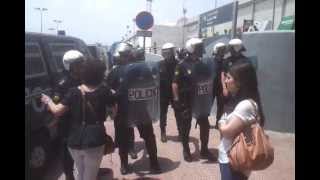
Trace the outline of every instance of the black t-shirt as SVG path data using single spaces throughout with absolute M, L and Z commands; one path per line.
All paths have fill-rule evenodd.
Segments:
M 94 112 L 90 109 L 87 103 L 85 103 L 84 117 L 83 119 L 82 97 L 81 92 L 77 87 L 71 88 L 65 96 L 61 103 L 69 108 L 69 111 L 71 115 L 71 119 L 70 120 L 71 126 L 69 130 L 68 142 L 68 146 L 75 149 L 82 149 L 99 146 L 105 143 L 105 128 L 103 123 L 106 119 L 106 106 L 110 106 L 115 103 L 115 99 L 110 89 L 104 86 L 100 86 L 99 88 L 92 92 L 86 92 L 85 96 L 86 102 L 90 102 L 94 110 Z
M 54 92 L 54 96 L 56 96 L 60 99 L 59 100 L 58 102 L 62 100 L 67 93 L 70 88 L 78 86 L 81 84 L 80 80 L 79 80 L 72 78 L 68 73 L 66 76 L 61 79 L 55 87 Z M 64 114 L 60 118 L 60 120 L 58 124 L 58 134 L 62 136 L 61 137 L 65 138 L 68 134 L 69 129 L 70 127 L 70 123 L 71 113 L 68 112 Z

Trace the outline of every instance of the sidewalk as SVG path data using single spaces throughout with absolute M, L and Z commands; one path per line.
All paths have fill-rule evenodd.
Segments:
M 160 140 L 160 133 L 159 122 L 154 124 L 154 129 L 156 137 L 159 161 L 163 173 L 156 175 L 149 174 L 149 161 L 147 157 L 147 153 L 144 147 L 143 139 L 140 138 L 138 130 L 135 127 L 135 142 L 138 153 L 138 157 L 136 160 L 132 160 L 129 155 L 129 162 L 131 165 L 133 172 L 127 175 L 121 175 L 120 170 L 120 161 L 117 150 L 112 155 L 108 155 L 104 157 L 100 167 L 99 180 L 119 179 L 146 179 L 181 180 L 205 180 L 209 179 L 216 180 L 220 179 L 219 165 L 199 158 L 200 143 L 199 136 L 199 126 L 195 130 L 195 120 L 192 121 L 192 127 L 190 133 L 190 148 L 195 160 L 189 164 L 183 160 L 181 143 L 177 141 L 177 133 L 176 124 L 171 107 L 168 111 L 167 130 L 168 139 L 167 143 L 162 143 Z M 275 158 L 274 162 L 270 167 L 263 171 L 251 172 L 250 180 L 295 180 L 295 134 L 280 133 L 269 131 L 267 132 L 275 149 Z M 216 154 L 220 136 L 218 131 L 214 129 L 210 129 L 209 146 L 209 150 Z M 113 122 L 108 120 L 106 123 L 108 135 L 109 133 L 113 138 L 114 136 Z M 61 175 L 48 175 L 47 180 L 63 180 L 65 179 L 63 174 L 59 173 Z M 213 117 L 209 116 L 210 124 L 214 124 Z M 53 172 L 48 174 L 54 174 Z

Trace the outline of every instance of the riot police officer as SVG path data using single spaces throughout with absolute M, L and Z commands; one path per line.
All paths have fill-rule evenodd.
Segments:
M 76 50 L 69 50 L 64 54 L 63 59 L 64 71 L 65 77 L 62 78 L 55 89 L 54 96 L 55 103 L 56 103 L 63 98 L 70 88 L 80 85 L 80 79 L 79 75 L 81 64 L 85 59 L 84 55 L 80 52 Z M 74 162 L 68 150 L 67 145 L 67 140 L 70 123 L 69 125 L 70 114 L 67 113 L 61 117 L 60 117 L 58 125 L 58 129 L 59 133 L 62 138 L 63 148 L 63 159 L 62 157 L 63 165 L 63 169 L 67 180 L 74 180 L 73 170 Z
M 174 108 L 177 112 L 178 120 L 181 124 L 181 131 L 183 149 L 183 153 L 184 159 L 188 162 L 192 162 L 192 157 L 190 152 L 189 143 L 189 135 L 191 127 L 192 113 L 192 105 L 194 100 L 196 89 L 196 83 L 194 77 L 193 67 L 197 64 L 202 66 L 200 59 L 204 51 L 203 43 L 201 39 L 197 38 L 192 38 L 186 42 L 186 49 L 188 53 L 184 60 L 178 64 L 175 71 L 175 75 L 173 80 L 172 87 L 174 99 Z M 201 153 L 200 151 L 201 158 L 205 158 L 211 160 L 216 160 L 212 153 L 208 150 L 209 126 L 208 114 L 202 114 L 196 117 L 198 123 L 200 127 Z
M 236 38 L 235 39 L 231 39 L 228 44 L 227 51 L 224 57 L 225 60 L 222 61 L 224 72 L 226 72 L 228 68 L 230 68 L 234 63 L 239 61 L 240 62 L 250 62 L 246 56 L 244 56 L 242 52 L 246 51 L 246 49 L 243 44 L 241 40 Z
M 223 43 L 220 42 L 216 44 L 213 49 L 214 61 L 216 65 L 216 75 L 214 81 L 215 86 L 213 88 L 213 96 L 216 97 L 217 101 L 216 100 L 217 104 L 216 121 L 216 126 L 217 128 L 217 123 L 221 117 L 223 113 L 223 95 L 222 91 L 221 74 L 223 71 L 224 56 L 225 56 L 227 46 Z
M 246 49 L 243 44 L 243 42 L 239 39 L 235 38 L 230 40 L 227 47 L 227 51 L 223 59 L 222 64 L 223 67 L 221 75 L 221 81 L 223 96 L 223 112 L 229 112 L 233 110 L 235 101 L 229 93 L 228 95 L 225 85 L 224 80 L 225 82 L 225 74 L 232 65 L 236 63 L 253 63 L 242 53 L 247 50 Z
M 159 67 L 160 75 L 160 119 L 161 141 L 163 142 L 167 142 L 166 131 L 167 112 L 169 104 L 172 104 L 172 90 L 171 86 L 175 68 L 178 62 L 175 57 L 175 48 L 174 44 L 170 43 L 165 43 L 162 47 L 161 53 L 164 58 L 164 60 L 160 61 L 160 69 Z M 180 137 L 180 132 L 178 122 L 177 120 L 177 124 L 179 135 Z
M 123 77 L 121 77 L 123 71 L 125 66 L 126 65 L 131 61 L 133 60 L 132 47 L 130 44 L 126 43 L 120 43 L 117 47 L 114 54 L 113 53 L 113 57 L 115 64 L 110 72 L 107 77 L 107 85 L 110 86 L 115 93 L 119 93 L 119 89 L 121 84 L 123 81 Z M 128 132 L 129 144 L 129 153 L 132 159 L 136 159 L 137 158 L 137 154 L 134 147 L 134 130 L 133 128 L 129 128 Z M 119 144 L 119 139 L 120 133 L 119 129 L 121 128 L 120 123 L 121 116 L 118 112 L 114 121 L 115 135 L 115 143 L 117 147 Z
M 137 127 L 140 135 L 144 139 L 147 151 L 149 155 L 150 163 L 150 170 L 154 173 L 160 173 L 161 171 L 158 161 L 156 141 L 153 129 L 152 122 L 153 118 L 151 116 L 150 112 L 155 112 L 153 111 L 147 112 L 151 108 L 156 107 L 153 101 L 158 96 L 159 92 L 155 87 L 154 76 L 145 61 L 139 62 L 134 59 L 134 63 L 129 62 L 122 70 L 119 74 L 122 79 L 118 92 L 118 113 L 115 122 L 117 122 L 119 127 L 118 132 L 119 154 L 121 163 L 120 174 L 127 174 L 129 171 L 128 154 L 129 148 L 128 135 L 133 127 Z

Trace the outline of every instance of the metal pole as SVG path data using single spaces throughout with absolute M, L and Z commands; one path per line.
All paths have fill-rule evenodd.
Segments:
M 43 31 L 42 32 L 43 29 L 42 16 L 42 10 L 40 10 L 41 18 L 41 34 Z
M 215 10 L 217 7 L 217 0 L 215 0 Z
M 273 5 L 273 11 L 272 24 L 272 30 L 274 30 L 274 26 L 275 14 L 275 6 L 276 0 L 274 0 Z
M 144 35 L 143 38 L 143 48 L 145 52 L 145 41 L 146 37 Z
M 281 16 L 281 20 L 283 16 L 284 17 L 285 16 L 285 12 L 286 8 L 287 0 L 283 0 L 282 7 Z
M 233 18 L 232 33 L 232 38 L 235 38 L 236 34 L 237 20 L 238 5 L 238 1 L 236 0 L 234 0 L 233 14 Z
M 256 4 L 256 0 L 253 0 L 253 4 L 252 13 L 252 20 L 254 24 L 255 10 Z
M 182 34 L 182 46 L 184 46 L 184 38 L 185 34 L 184 36 L 185 24 L 185 16 L 183 17 L 183 21 Z

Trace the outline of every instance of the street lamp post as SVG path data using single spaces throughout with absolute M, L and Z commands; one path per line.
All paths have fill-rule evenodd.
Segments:
M 235 38 L 237 34 L 237 25 L 238 9 L 238 0 L 234 0 L 233 3 L 233 16 L 232 31 L 232 38 Z
M 185 0 L 183 0 L 183 20 L 182 35 L 182 46 L 183 48 L 184 44 L 185 39 L 184 41 L 185 36 L 184 38 L 185 34 L 185 25 L 186 21 L 185 23 L 186 19 L 186 16 L 185 16 L 187 12 L 187 9 L 185 7 Z
M 58 27 L 61 22 L 62 24 L 62 20 L 56 20 L 56 19 L 52 21 L 56 23 L 56 28 L 58 34 L 59 28 Z
M 41 19 L 41 32 L 42 34 L 43 24 L 43 12 L 49 10 L 46 8 L 34 8 L 35 10 L 39 10 L 40 11 Z

